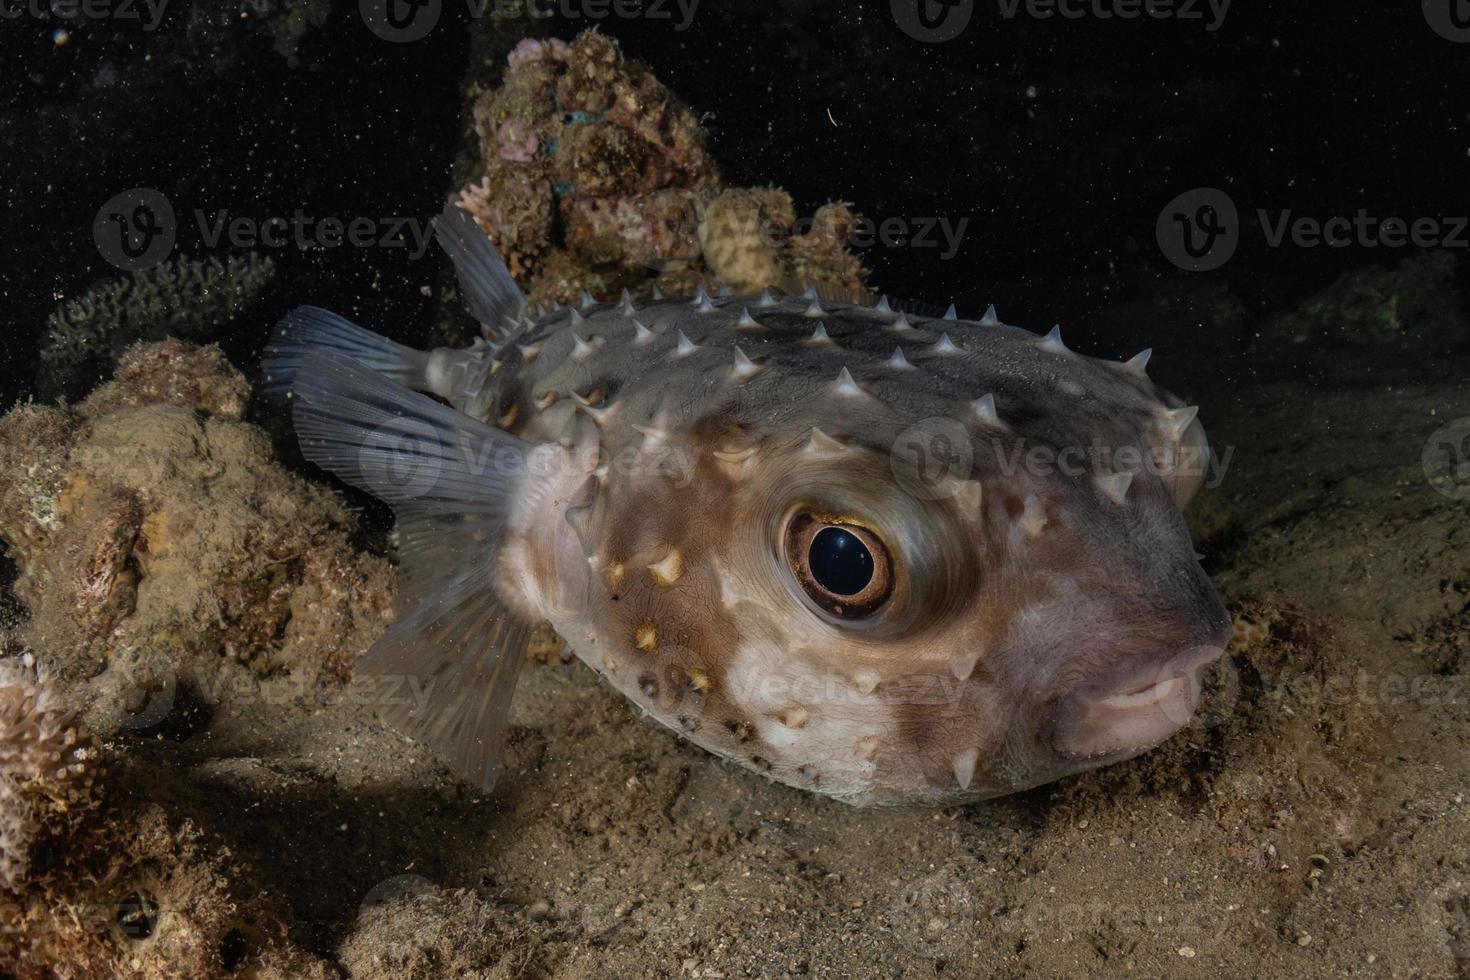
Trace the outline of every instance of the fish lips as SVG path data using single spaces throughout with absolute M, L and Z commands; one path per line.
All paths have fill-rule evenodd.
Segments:
M 1135 655 L 1099 671 L 1076 688 L 1059 704 L 1051 739 L 1052 748 L 1068 762 L 1102 765 L 1136 756 L 1162 743 L 1191 721 L 1200 702 L 1203 673 L 1224 653 L 1227 635 L 1223 629 L 1204 644 L 1161 650 L 1149 655 Z

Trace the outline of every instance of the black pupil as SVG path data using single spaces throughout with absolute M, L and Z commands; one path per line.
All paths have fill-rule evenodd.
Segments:
M 857 536 L 839 527 L 828 527 L 817 533 L 812 540 L 808 556 L 808 566 L 816 582 L 833 594 L 847 596 L 861 592 L 873 578 L 873 558 L 868 549 Z

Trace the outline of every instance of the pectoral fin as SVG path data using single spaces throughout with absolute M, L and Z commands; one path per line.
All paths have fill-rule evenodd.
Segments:
M 305 457 L 391 504 L 398 518 L 402 562 L 398 620 L 361 660 L 358 672 L 396 682 L 376 686 L 378 690 L 415 693 L 378 706 L 386 721 L 429 746 L 466 779 L 489 789 L 497 775 L 510 704 L 530 626 L 514 621 L 496 590 L 495 565 L 502 530 L 521 484 L 532 445 L 397 384 L 340 352 L 292 351 L 290 394 L 295 424 Z

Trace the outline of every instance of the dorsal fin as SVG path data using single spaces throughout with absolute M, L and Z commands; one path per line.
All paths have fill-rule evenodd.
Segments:
M 491 240 L 468 213 L 451 203 L 433 222 L 434 235 L 454 265 L 465 306 L 494 341 L 502 343 L 509 339 L 505 324 L 506 318 L 515 323 L 526 306 L 526 301 Z

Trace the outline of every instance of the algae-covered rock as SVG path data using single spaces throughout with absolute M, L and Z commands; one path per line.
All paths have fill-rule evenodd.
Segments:
M 1457 261 L 1450 251 L 1432 251 L 1406 258 L 1392 269 L 1376 266 L 1347 273 L 1291 311 L 1268 319 L 1261 328 L 1257 341 L 1274 347 L 1310 349 L 1350 347 L 1367 348 L 1386 345 L 1403 346 L 1426 351 L 1441 351 L 1470 345 L 1470 324 L 1466 321 L 1463 299 L 1453 283 Z
M 179 685 L 208 686 L 222 662 L 241 663 L 261 677 L 290 673 L 305 691 L 346 680 L 356 658 L 387 624 L 392 576 L 386 560 L 359 552 L 349 543 L 356 522 L 335 493 L 282 470 L 263 431 L 241 420 L 249 386 L 216 350 L 172 341 L 128 351 L 115 379 L 75 407 L 20 406 L 0 420 L 0 537 L 19 570 L 14 590 L 29 612 L 17 635 L 70 682 L 85 681 L 95 696 L 87 719 L 101 732 L 152 726 L 167 716 Z

